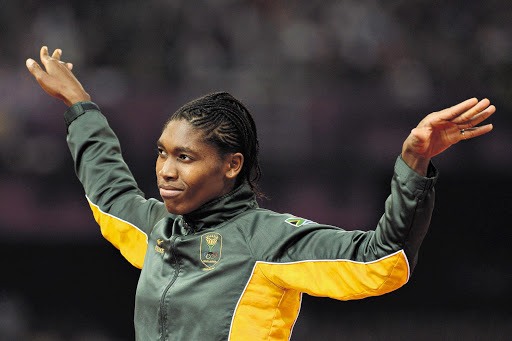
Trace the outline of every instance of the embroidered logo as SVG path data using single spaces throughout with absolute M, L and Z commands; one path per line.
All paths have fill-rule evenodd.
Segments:
M 293 217 L 285 220 L 285 222 L 291 225 L 298 227 L 309 224 L 314 223 L 313 221 L 302 218 L 297 217 Z
M 164 254 L 164 249 L 158 245 L 161 245 L 164 241 L 165 240 L 157 239 L 157 245 L 155 245 L 155 251 L 156 251 L 161 254 Z
M 205 271 L 209 271 L 214 269 L 216 264 L 220 261 L 222 248 L 222 235 L 218 233 L 214 232 L 210 232 L 202 235 L 200 245 L 200 258 L 202 263 L 206 266 L 203 270 Z

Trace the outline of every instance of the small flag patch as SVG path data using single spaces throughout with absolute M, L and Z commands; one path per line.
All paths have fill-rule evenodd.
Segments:
M 291 225 L 298 227 L 302 226 L 307 224 L 314 223 L 313 221 L 302 218 L 297 217 L 293 217 L 285 220 L 285 222 Z

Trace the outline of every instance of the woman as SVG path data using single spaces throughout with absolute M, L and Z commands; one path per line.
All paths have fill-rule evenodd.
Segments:
M 432 211 L 437 173 L 429 159 L 461 140 L 476 137 L 491 131 L 493 125 L 475 126 L 493 114 L 495 109 L 488 100 L 470 99 L 450 108 L 428 115 L 411 131 L 396 162 L 390 195 L 386 202 L 385 212 L 375 231 L 347 231 L 286 214 L 280 214 L 259 208 L 256 201 L 259 172 L 256 127 L 250 114 L 243 104 L 227 93 L 210 94 L 188 103 L 171 116 L 158 140 L 157 180 L 163 202 L 144 198 L 122 158 L 118 141 L 97 107 L 71 72 L 73 65 L 60 61 L 62 51 L 58 49 L 49 57 L 48 48 L 42 47 L 40 56 L 46 72 L 32 59 L 27 60 L 27 67 L 47 93 L 64 101 L 69 107 L 65 114 L 68 131 L 68 143 L 91 208 L 104 236 L 135 266 L 142 268 L 136 294 L 135 327 L 137 340 L 288 340 L 299 311 L 302 293 L 345 300 L 380 295 L 396 289 L 406 283 L 415 264 L 419 247 L 428 228 Z

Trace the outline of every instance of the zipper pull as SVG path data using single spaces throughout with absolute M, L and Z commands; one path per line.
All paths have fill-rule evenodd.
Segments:
M 186 231 L 185 235 L 188 235 L 195 232 L 194 228 L 188 223 L 187 222 L 183 216 L 182 221 L 183 221 L 183 225 Z

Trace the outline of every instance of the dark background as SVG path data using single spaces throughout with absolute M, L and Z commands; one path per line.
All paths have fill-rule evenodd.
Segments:
M 157 196 L 154 172 L 155 144 L 165 119 L 182 104 L 207 92 L 226 90 L 242 100 L 252 111 L 259 129 L 263 171 L 262 188 L 272 199 L 261 202 L 261 206 L 350 229 L 372 229 L 382 214 L 394 163 L 410 130 L 427 114 L 471 97 L 490 98 L 499 110 L 490 120 L 496 127 L 492 133 L 475 140 L 461 142 L 434 160 L 441 174 L 436 188 L 437 198 L 431 227 L 421 250 L 418 266 L 407 286 L 386 296 L 348 302 L 306 296 L 291 340 L 380 340 L 509 339 L 512 327 L 511 305 L 510 234 L 512 167 L 512 3 L 508 1 L 328 0 L 290 1 L 272 0 L 166 1 L 162 0 L 128 1 L 0 1 L 0 279 L 0 340 L 133 340 L 133 305 L 138 273 L 99 233 L 78 181 L 65 142 L 64 105 L 43 92 L 25 68 L 25 59 L 38 57 L 41 45 L 64 49 L 63 60 L 75 63 L 74 73 L 101 108 L 121 140 L 125 157 L 142 189 L 149 196 Z

